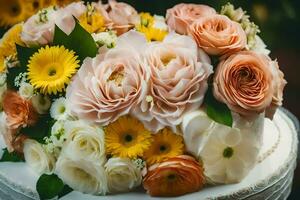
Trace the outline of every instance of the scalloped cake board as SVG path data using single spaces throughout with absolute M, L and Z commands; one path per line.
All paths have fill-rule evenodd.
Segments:
M 211 187 L 207 187 L 199 192 L 186 195 L 174 198 L 163 198 L 166 199 L 194 200 L 205 199 L 239 199 L 243 198 L 256 199 L 284 199 L 288 197 L 296 163 L 297 151 L 297 128 L 293 118 L 285 109 L 281 109 L 276 112 L 273 122 L 266 118 L 264 128 L 264 142 L 260 156 L 263 160 L 255 166 L 255 167 L 241 183 Z M 0 163 L 0 199 L 8 200 L 12 199 L 16 200 L 21 199 L 38 199 L 38 195 L 35 190 L 35 186 L 38 176 L 24 163 Z M 79 192 L 72 192 L 60 199 L 64 200 L 122 200 L 126 199 L 135 200 L 151 200 L 160 198 L 153 198 L 147 195 L 142 190 L 134 192 L 115 195 L 103 196 L 95 196 L 83 194 Z M 2 137 L 0 143 L 1 149 L 5 147 Z

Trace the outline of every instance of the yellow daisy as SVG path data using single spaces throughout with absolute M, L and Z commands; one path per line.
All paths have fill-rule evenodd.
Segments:
M 52 47 L 47 46 L 42 48 L 31 57 L 29 61 L 28 68 L 28 78 L 30 82 L 34 87 L 36 89 L 40 90 L 41 93 L 46 94 L 56 94 L 64 91 L 66 86 L 70 81 L 71 77 L 75 74 L 79 65 L 79 60 L 77 60 L 77 56 L 75 56 L 75 52 L 65 49 L 65 47 L 54 46 Z
M 105 29 L 105 22 L 103 16 L 97 11 L 95 7 L 90 4 L 88 4 L 87 8 L 87 12 L 80 16 L 79 21 L 80 25 L 87 31 L 90 33 L 96 33 L 103 32 Z
M 152 141 L 152 137 L 150 132 L 144 128 L 143 124 L 136 119 L 128 116 L 123 116 L 116 121 L 112 123 L 105 128 L 105 141 L 107 154 L 109 154 L 115 157 L 126 157 L 134 159 L 138 157 L 142 157 L 144 152 L 148 149 Z
M 0 72 L 4 71 L 6 69 L 5 64 L 5 59 L 10 58 L 14 59 L 10 61 L 14 62 L 17 57 L 16 44 L 20 45 L 24 45 L 24 44 L 21 39 L 20 36 L 22 29 L 23 25 L 21 24 L 17 24 L 7 31 L 3 37 L 0 43 Z
M 151 165 L 153 164 L 162 162 L 169 158 L 176 157 L 174 156 L 182 155 L 184 151 L 184 147 L 183 140 L 182 136 L 175 134 L 170 130 L 165 128 L 158 133 L 153 136 L 153 140 L 154 140 L 150 148 L 145 152 L 144 156 L 147 163 L 147 164 Z
M 56 0 L 25 0 L 25 2 L 30 10 L 27 11 L 32 15 L 33 15 L 39 11 L 40 10 L 44 8 L 45 8 L 56 5 L 57 4 Z
M 28 10 L 29 9 L 28 6 L 24 0 L 7 0 L 9 1 L 4 0 L 0 0 L 0 26 L 11 26 L 23 21 L 29 17 Z
M 73 2 L 77 2 L 80 0 L 56 0 L 56 4 L 60 6 L 64 6 L 69 4 Z

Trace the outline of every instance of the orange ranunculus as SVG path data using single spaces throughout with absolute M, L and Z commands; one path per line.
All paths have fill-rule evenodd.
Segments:
M 163 196 L 167 197 L 172 196 L 178 196 L 183 195 L 189 193 L 195 192 L 201 189 L 205 183 L 203 168 L 193 157 L 183 155 L 168 159 L 166 162 L 153 165 L 149 168 L 147 173 L 143 181 L 143 186 L 151 196 Z
M 240 24 L 231 20 L 227 17 L 222 15 L 211 15 L 209 16 L 202 17 L 195 21 L 191 24 L 189 29 L 190 33 L 194 38 L 197 42 L 198 46 L 202 48 L 207 53 L 211 55 L 218 55 L 231 54 L 235 52 L 239 51 L 245 48 L 247 43 L 247 37 L 245 32 L 242 28 Z
M 7 124 L 10 130 L 11 129 L 16 129 L 29 125 L 29 126 L 34 125 L 37 120 L 38 116 L 31 103 L 31 102 L 24 99 L 15 92 L 11 91 L 9 91 L 4 95 L 3 104 L 3 109 L 5 113 L 7 116 Z

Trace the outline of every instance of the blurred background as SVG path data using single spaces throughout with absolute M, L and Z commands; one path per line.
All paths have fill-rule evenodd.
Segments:
M 251 15 L 251 19 L 259 25 L 261 30 L 261 36 L 271 51 L 271 57 L 278 60 L 282 71 L 285 73 L 285 77 L 288 82 L 284 96 L 285 97 L 284 106 L 300 119 L 300 43 L 300 0 L 294 0 L 232 0 L 231 2 L 237 7 L 241 7 Z M 62 5 L 70 2 L 73 0 L 0 0 L 0 38 L 5 31 L 10 25 L 23 20 L 34 13 L 41 8 L 56 3 Z M 201 3 L 209 5 L 219 11 L 223 5 L 229 1 L 223 0 L 122 0 L 134 6 L 139 11 L 149 12 L 153 14 L 165 15 L 165 11 L 169 8 L 179 3 Z M 295 175 L 293 190 L 289 200 L 300 199 L 300 161 Z M 101 1 L 104 3 L 107 1 Z

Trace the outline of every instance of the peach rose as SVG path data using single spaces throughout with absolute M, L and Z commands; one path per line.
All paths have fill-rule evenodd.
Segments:
M 247 38 L 246 34 L 240 24 L 236 22 L 230 20 L 227 16 L 221 15 L 212 15 L 210 16 L 202 17 L 192 23 L 189 30 L 190 33 L 194 38 L 197 42 L 198 46 L 204 49 L 204 51 L 211 55 L 219 55 L 230 54 L 241 50 L 245 48 L 247 43 Z
M 190 4 L 186 4 L 182 3 L 177 5 L 172 8 L 167 10 L 166 19 L 167 19 L 167 23 L 170 29 L 175 31 L 180 34 L 187 34 L 188 32 L 189 25 L 195 21 L 196 20 L 204 16 L 216 15 L 216 10 L 206 5 Z
M 149 77 L 149 73 L 143 62 L 140 54 L 143 50 L 147 42 L 145 38 L 139 32 L 131 31 L 119 37 L 115 48 L 111 49 L 105 53 L 98 55 L 95 59 L 87 58 L 84 62 L 74 79 L 67 89 L 67 99 L 70 104 L 71 111 L 73 114 L 81 119 L 97 123 L 103 126 L 107 125 L 120 117 L 120 116 L 128 114 L 132 107 L 140 102 L 145 97 L 147 90 L 147 84 Z
M 30 101 L 28 101 L 19 96 L 16 92 L 11 91 L 7 91 L 4 97 L 3 102 L 3 109 L 7 117 L 7 124 L 10 130 L 11 129 L 17 129 L 21 127 L 30 126 L 35 124 L 37 120 L 38 117 L 36 112 L 33 107 Z
M 254 116 L 265 111 L 265 109 L 271 105 L 272 101 L 274 105 L 281 105 L 283 88 L 286 82 L 283 78 L 283 75 L 279 68 L 275 66 L 269 57 L 250 51 L 243 51 L 232 55 L 225 60 L 221 61 L 217 68 L 214 79 L 214 96 L 220 101 L 227 104 L 228 107 L 233 111 L 245 116 Z
M 193 158 L 189 156 L 184 155 L 171 158 L 164 162 L 150 166 L 146 175 L 143 180 L 143 186 L 151 196 L 169 197 L 174 196 L 178 196 L 198 191 L 202 188 L 205 182 L 203 171 L 203 167 Z
M 126 3 L 120 2 L 118 2 L 114 0 L 108 0 L 108 4 L 104 5 L 106 13 L 101 12 L 103 13 L 102 14 L 106 20 L 107 21 L 111 21 L 111 27 L 108 27 L 117 31 L 117 34 L 120 35 L 135 27 L 136 24 L 139 24 L 140 20 L 139 14 L 138 13 L 133 7 Z
M 157 43 L 150 43 L 147 49 L 144 50 L 145 57 L 146 61 L 149 66 L 151 71 L 151 75 L 149 83 L 149 90 L 146 98 L 143 99 L 142 103 L 133 110 L 133 115 L 141 121 L 147 128 L 155 133 L 166 126 L 171 127 L 175 133 L 178 126 L 182 121 L 182 118 L 184 114 L 199 108 L 202 104 L 207 87 L 207 79 L 213 71 L 208 57 L 204 52 L 197 48 L 197 45 L 193 39 L 187 36 L 172 33 L 167 36 L 163 42 Z

